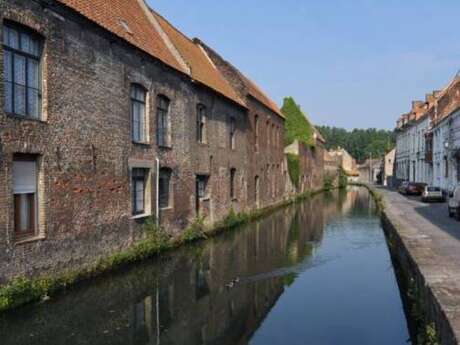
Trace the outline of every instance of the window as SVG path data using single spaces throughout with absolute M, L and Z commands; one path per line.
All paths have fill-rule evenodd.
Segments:
M 169 107 L 170 103 L 169 99 L 161 95 L 157 97 L 157 140 L 158 146 L 168 146 L 169 142 L 169 130 L 168 132 L 169 124 Z
M 257 115 L 255 115 L 254 126 L 254 136 L 255 148 L 256 152 L 258 151 L 259 141 L 259 116 Z
M 159 207 L 162 208 L 166 208 L 170 207 L 170 190 L 171 170 L 168 168 L 162 168 L 161 170 L 160 168 L 159 183 Z
M 36 157 L 27 155 L 18 155 L 14 157 L 13 166 L 13 188 L 14 198 L 15 236 L 19 238 L 35 235 L 37 227 L 37 162 Z
M 42 40 L 38 35 L 26 29 L 21 29 L 15 26 L 3 25 L 4 68 L 5 111 L 26 118 L 41 119 L 41 78 L 40 63 L 42 51 Z
M 266 123 L 266 127 L 267 143 L 267 147 L 271 146 L 270 145 L 270 124 L 268 120 Z
M 234 168 L 230 169 L 230 197 L 232 200 L 235 199 L 235 182 L 236 170 L 237 169 Z
M 131 87 L 131 101 L 132 123 L 132 133 L 133 141 L 139 143 L 144 143 L 147 141 L 146 120 L 146 90 L 141 86 L 134 83 Z
M 133 215 L 138 215 L 146 213 L 146 185 L 147 179 L 148 169 L 142 168 L 132 168 L 132 180 L 133 202 Z
M 197 185 L 197 196 L 200 198 L 204 198 L 206 197 L 206 193 L 207 187 L 208 176 L 204 175 L 197 175 L 197 181 L 196 179 Z
M 206 122 L 207 118 L 206 109 L 205 105 L 199 104 L 197 108 L 197 141 L 200 143 L 206 143 Z
M 255 176 L 255 184 L 254 197 L 257 208 L 259 204 L 259 200 L 260 190 L 259 176 Z
M 236 122 L 234 117 L 230 117 L 230 147 L 233 151 L 235 149 L 236 145 Z

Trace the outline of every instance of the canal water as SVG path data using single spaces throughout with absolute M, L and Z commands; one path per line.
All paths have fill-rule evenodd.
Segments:
M 123 271 L 88 282 L 41 305 L 28 307 L 0 316 L 0 341 L 1 345 L 20 344 L 72 345 L 91 344 L 145 345 L 149 344 L 188 345 L 210 344 L 215 345 L 330 345 L 406 345 L 409 335 L 397 284 L 383 232 L 374 204 L 366 190 L 356 188 L 348 191 L 319 195 L 310 200 L 281 210 L 259 221 L 202 243 L 180 249 L 163 257 Z

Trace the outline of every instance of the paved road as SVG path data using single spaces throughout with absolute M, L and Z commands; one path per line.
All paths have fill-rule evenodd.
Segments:
M 387 216 L 395 226 L 411 256 L 417 263 L 422 274 L 441 308 L 445 313 L 458 339 L 460 339 L 460 222 L 448 217 L 447 204 L 424 204 L 418 198 L 401 196 L 396 192 L 381 189 L 385 201 L 385 212 Z

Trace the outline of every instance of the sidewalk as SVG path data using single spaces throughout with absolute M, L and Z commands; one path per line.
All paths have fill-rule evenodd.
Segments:
M 417 263 L 418 269 L 432 293 L 440 310 L 435 311 L 442 317 L 446 318 L 452 329 L 456 340 L 449 339 L 449 344 L 457 344 L 460 337 L 460 222 L 448 217 L 447 204 L 424 204 L 417 198 L 408 198 L 395 192 L 384 189 L 378 189 L 385 199 L 385 214 L 393 225 L 407 250 L 410 257 Z

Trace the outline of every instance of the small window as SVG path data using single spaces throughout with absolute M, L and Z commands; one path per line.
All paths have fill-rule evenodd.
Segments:
M 235 199 L 235 184 L 236 170 L 237 169 L 234 168 L 230 169 L 230 197 L 232 200 Z
M 131 87 L 131 101 L 132 123 L 132 135 L 133 141 L 139 143 L 143 143 L 147 142 L 146 117 L 146 97 L 147 93 L 145 89 L 141 86 L 134 83 Z
M 208 176 L 204 175 L 197 175 L 197 196 L 200 198 L 205 198 L 207 194 L 207 190 Z
M 267 143 L 267 147 L 271 146 L 270 145 L 270 123 L 268 120 L 266 123 L 266 131 Z
M 171 170 L 167 168 L 162 168 L 161 170 L 160 168 L 159 183 L 159 207 L 162 208 L 166 208 L 170 207 L 170 190 Z
M 138 215 L 146 213 L 146 185 L 147 179 L 148 169 L 142 168 L 132 168 L 132 180 L 133 202 L 133 215 Z
M 42 100 L 41 83 L 41 70 L 40 66 L 42 50 L 42 40 L 38 35 L 27 29 L 14 25 L 3 25 L 3 42 L 4 54 L 3 59 L 4 75 L 4 95 L 5 111 L 25 118 L 40 119 L 41 117 Z
M 205 106 L 201 104 L 199 104 L 197 108 L 197 141 L 200 143 L 206 143 L 206 134 L 207 136 L 206 129 L 207 115 L 206 111 L 207 111 Z
M 254 124 L 254 136 L 255 148 L 256 152 L 258 151 L 259 141 L 259 116 L 257 115 L 255 115 Z
M 19 155 L 14 157 L 13 166 L 13 192 L 14 196 L 15 236 L 18 238 L 22 238 L 35 235 L 37 228 L 37 161 L 35 157 L 26 155 Z
M 236 121 L 234 117 L 230 117 L 230 139 L 229 137 L 230 143 L 230 147 L 233 151 L 235 149 L 236 145 Z
M 169 110 L 170 100 L 164 96 L 161 95 L 157 97 L 157 140 L 158 146 L 162 146 L 165 147 L 169 145 Z

